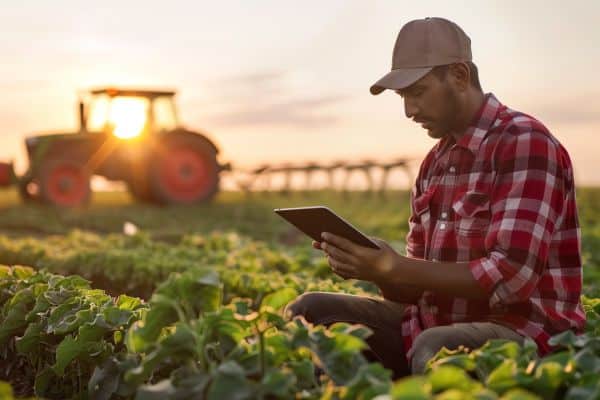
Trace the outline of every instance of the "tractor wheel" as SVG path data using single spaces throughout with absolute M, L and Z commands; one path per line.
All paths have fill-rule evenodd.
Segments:
M 163 204 L 193 204 L 209 200 L 217 193 L 219 186 L 219 170 L 215 151 L 203 140 L 190 134 L 189 136 L 175 136 L 169 138 L 159 145 L 154 160 L 150 169 L 150 182 L 156 201 Z
M 61 158 L 52 158 L 44 161 L 40 167 L 38 179 L 39 192 L 41 200 L 47 203 L 61 207 L 73 207 L 82 206 L 88 203 L 91 195 L 90 182 L 90 174 L 81 163 L 73 160 Z

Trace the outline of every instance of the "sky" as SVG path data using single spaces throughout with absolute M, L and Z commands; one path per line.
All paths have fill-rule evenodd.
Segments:
M 220 159 L 243 169 L 263 163 L 375 159 L 411 158 L 417 164 L 435 143 L 420 126 L 405 118 L 402 98 L 388 91 L 378 96 L 369 95 L 369 86 L 390 70 L 393 45 L 401 25 L 413 19 L 434 16 L 449 18 L 461 26 L 471 38 L 474 63 L 478 64 L 483 91 L 494 93 L 505 105 L 538 117 L 565 146 L 573 159 L 576 182 L 580 185 L 600 185 L 600 78 L 600 1 L 449 1 L 352 0 L 156 1 L 104 0 L 98 3 L 67 0 L 2 0 L 0 19 L 0 122 L 0 160 L 15 159 L 18 172 L 27 166 L 23 139 L 35 133 L 72 130 L 77 126 L 76 104 L 78 91 L 106 85 L 176 89 L 180 117 L 185 126 L 208 133 L 221 150 Z

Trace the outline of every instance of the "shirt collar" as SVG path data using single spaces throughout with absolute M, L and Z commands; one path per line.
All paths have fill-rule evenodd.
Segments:
M 481 143 L 485 137 L 496 118 L 501 104 L 491 92 L 485 95 L 483 103 L 463 135 L 459 139 L 455 144 L 471 151 L 473 154 L 477 154 Z M 438 143 L 436 151 L 436 158 L 443 154 L 446 148 L 455 143 L 454 136 L 447 136 Z

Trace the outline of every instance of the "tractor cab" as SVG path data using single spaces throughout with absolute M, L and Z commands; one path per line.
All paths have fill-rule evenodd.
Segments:
M 175 91 L 162 91 L 106 88 L 92 89 L 79 97 L 79 110 L 80 132 L 102 132 L 111 134 L 121 139 L 132 139 L 172 131 L 179 127 L 174 97 Z

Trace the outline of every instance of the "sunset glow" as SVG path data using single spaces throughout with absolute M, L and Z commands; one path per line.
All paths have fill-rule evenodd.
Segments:
M 405 117 L 402 99 L 391 92 L 372 97 L 367 89 L 389 69 L 394 41 L 401 26 L 409 20 L 429 16 L 443 16 L 457 22 L 471 38 L 474 58 L 484 91 L 491 92 L 507 106 L 538 118 L 564 144 L 573 161 L 576 181 L 581 185 L 600 185 L 598 147 L 600 80 L 593 79 L 600 65 L 600 31 L 597 27 L 600 2 L 586 1 L 578 2 L 497 0 L 453 3 L 435 0 L 407 3 L 396 0 L 305 2 L 299 5 L 269 0 L 256 4 L 235 0 L 231 2 L 122 2 L 107 0 L 91 14 L 87 4 L 70 0 L 45 2 L 25 1 L 6 2 L 0 17 L 6 38 L 0 45 L 3 56 L 0 102 L 3 132 L 0 138 L 0 161 L 15 159 L 15 168 L 22 174 L 28 164 L 23 140 L 28 136 L 48 132 L 72 132 L 78 128 L 75 105 L 78 91 L 96 87 L 171 88 L 177 91 L 176 105 L 182 126 L 207 133 L 218 146 L 223 159 L 250 170 L 264 163 L 353 161 L 364 158 L 390 159 L 403 156 L 414 160 L 415 174 L 420 161 L 435 143 L 420 126 Z M 108 105 L 99 104 L 100 120 L 93 119 L 91 107 L 88 122 L 93 131 L 105 130 L 107 121 L 115 123 L 115 134 L 122 137 L 138 136 L 147 118 L 139 100 L 128 99 L 124 104 L 116 104 L 109 120 Z M 407 187 L 409 182 L 396 181 L 398 186 Z
M 124 139 L 130 139 L 138 136 L 143 132 L 147 119 L 147 114 L 148 102 L 142 99 L 122 97 L 118 98 L 112 100 L 108 119 L 109 126 L 113 127 L 113 134 L 118 137 Z

